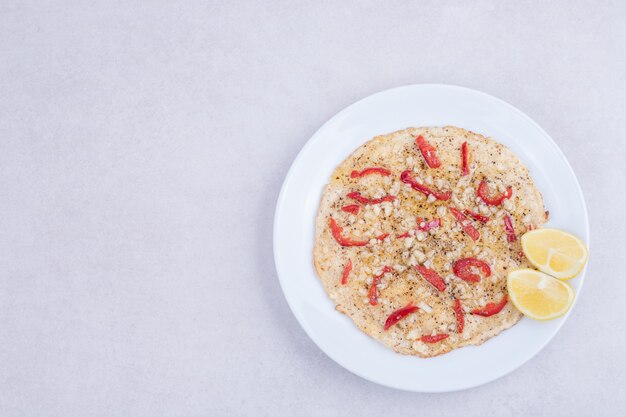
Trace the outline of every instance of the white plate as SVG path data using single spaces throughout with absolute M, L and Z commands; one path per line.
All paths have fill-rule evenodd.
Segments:
M 550 212 L 549 226 L 572 232 L 589 244 L 589 227 L 586 207 L 578 181 L 563 154 L 546 132 L 521 111 L 494 97 L 470 89 L 446 85 L 412 85 L 380 92 L 355 103 L 334 116 L 317 131 L 300 152 L 288 172 L 278 199 L 274 223 L 274 255 L 281 286 L 294 315 L 312 340 L 331 358 L 350 371 L 371 381 L 394 388 L 423 392 L 441 392 L 465 389 L 492 381 L 514 370 L 538 353 L 556 334 L 569 315 L 547 322 L 538 322 L 524 317 L 518 324 L 480 346 L 465 347 L 438 357 L 426 359 L 398 354 L 358 330 L 348 317 L 334 310 L 334 305 L 325 293 L 313 267 L 314 223 L 322 191 L 335 167 L 354 150 L 372 137 L 408 127 L 455 125 L 493 138 L 507 146 L 525 163 L 544 198 L 546 207 Z M 579 297 L 586 269 L 578 277 L 570 281 Z

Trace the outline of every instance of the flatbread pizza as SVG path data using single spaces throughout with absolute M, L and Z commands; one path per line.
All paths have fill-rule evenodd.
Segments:
M 531 266 L 522 253 L 519 237 L 528 230 L 541 226 L 548 219 L 542 197 L 522 162 L 508 148 L 492 139 L 457 127 L 411 128 L 376 137 L 359 147 L 335 169 L 323 193 L 316 221 L 316 239 L 314 249 L 315 268 L 325 290 L 340 312 L 351 318 L 359 329 L 399 353 L 429 357 L 436 356 L 466 345 L 478 345 L 517 323 L 522 315 L 507 298 L 506 279 L 509 270 Z

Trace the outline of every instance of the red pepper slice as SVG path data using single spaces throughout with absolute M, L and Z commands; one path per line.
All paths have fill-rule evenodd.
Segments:
M 431 168 L 437 168 L 441 166 L 441 162 L 439 160 L 437 156 L 437 152 L 436 148 L 429 143 L 423 136 L 419 135 L 416 139 L 416 143 L 427 164 Z
M 493 206 L 497 206 L 501 204 L 504 199 L 511 198 L 512 194 L 512 187 L 508 187 L 505 193 L 499 195 L 493 196 L 495 195 L 490 194 L 489 188 L 486 181 L 482 180 L 478 188 L 477 195 L 488 205 Z
M 465 232 L 475 241 L 476 241 L 480 238 L 480 234 L 477 229 L 476 229 L 471 225 L 469 220 L 462 212 L 457 209 L 453 207 L 449 207 L 449 210 L 459 223 Z
M 355 205 L 348 205 L 343 207 L 342 210 L 342 211 L 350 213 L 357 216 L 361 208 L 359 205 L 353 204 Z
M 420 217 L 417 218 L 417 223 L 418 225 L 417 230 L 424 231 L 424 232 L 437 228 L 441 226 L 441 219 L 437 218 L 433 219 L 429 221 L 425 221 Z M 397 238 L 405 238 L 410 236 L 410 235 L 409 231 L 397 236 Z M 424 226 L 421 225 L 421 223 L 424 223 Z
M 436 288 L 440 291 L 445 291 L 446 287 L 445 281 L 443 280 L 437 272 L 422 265 L 416 265 L 415 267 L 418 272 L 430 283 Z
M 389 233 L 385 233 L 380 235 L 376 238 L 376 239 L 381 241 L 388 237 L 391 234 Z
M 371 199 L 373 198 L 368 198 L 363 196 L 358 192 L 351 192 L 347 194 L 347 197 L 358 201 L 363 204 L 379 204 L 383 202 L 390 202 L 394 201 L 396 197 L 391 195 L 385 196 L 381 198 Z
M 508 242 L 514 242 L 518 239 L 517 238 L 512 221 L 509 215 L 507 213 L 504 217 L 504 224 L 507 235 Z
M 342 285 L 346 285 L 348 281 L 348 277 L 352 269 L 352 263 L 351 258 L 346 265 L 343 272 L 341 282 Z
M 443 333 L 441 334 L 431 335 L 421 336 L 420 340 L 425 343 L 436 343 L 449 337 L 449 334 Z
M 406 170 L 401 173 L 400 180 L 404 183 L 411 185 L 413 189 L 422 193 L 428 196 L 433 195 L 436 199 L 441 200 L 449 200 L 453 192 L 449 191 L 443 192 L 430 189 L 429 187 L 423 184 L 418 183 L 412 178 L 411 174 L 411 170 Z
M 331 216 L 329 223 L 332 235 L 337 242 L 342 246 L 363 246 L 367 245 L 370 241 L 355 241 L 348 237 L 342 236 L 343 228 L 338 225 Z
M 419 310 L 417 306 L 412 305 L 412 303 L 408 303 L 406 306 L 399 309 L 391 313 L 386 320 L 384 327 L 385 331 L 407 316 Z
M 385 266 L 381 274 L 373 276 L 373 280 L 369 290 L 369 299 L 371 305 L 378 305 L 378 290 L 377 286 L 382 278 L 384 274 L 392 271 L 391 267 Z
M 462 176 L 464 176 L 469 175 L 468 160 L 468 147 L 467 142 L 463 142 L 461 146 L 462 169 Z
M 370 167 L 372 168 L 367 168 L 361 171 L 352 170 L 351 174 L 351 178 L 355 178 L 362 177 L 368 175 L 375 174 L 379 174 L 383 176 L 387 176 L 391 175 L 391 171 L 388 170 L 384 168 L 376 167 Z
M 465 320 L 464 319 L 464 314 L 463 312 L 461 303 L 459 299 L 455 299 L 454 307 L 453 307 L 457 320 L 457 333 L 462 333 L 464 329 Z
M 481 215 L 472 211 L 468 210 L 464 210 L 464 213 L 472 218 L 485 224 L 490 220 L 489 217 Z
M 485 307 L 478 309 L 473 310 L 472 313 L 478 315 L 486 317 L 494 315 L 500 312 L 504 308 L 508 301 L 507 295 L 505 294 L 502 300 L 498 303 L 488 303 Z
M 455 275 L 463 280 L 470 282 L 480 282 L 481 276 L 478 274 L 472 272 L 472 269 L 480 269 L 485 277 L 489 277 L 491 274 L 491 270 L 489 265 L 485 262 L 481 260 L 474 258 L 464 258 L 456 261 L 453 266 L 453 271 Z

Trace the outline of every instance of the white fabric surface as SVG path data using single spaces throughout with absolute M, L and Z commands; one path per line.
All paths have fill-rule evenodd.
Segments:
M 622 130 L 626 111 L 626 2 L 616 1 L 386 1 L 247 2 L 209 1 L 3 1 L 0 7 L 0 338 L 0 416 L 365 416 L 614 416 L 625 413 L 624 308 L 625 165 L 626 145 Z M 586 284 L 573 314 L 553 342 L 533 360 L 499 381 L 468 391 L 442 395 L 406 393 L 381 387 L 354 376 L 327 358 L 307 337 L 290 312 L 280 290 L 273 263 L 271 236 L 275 200 L 290 163 L 311 134 L 333 114 L 361 97 L 395 86 L 429 82 L 458 84 L 490 93 L 522 109 L 552 135 L 570 161 L 585 192 L 590 215 L 592 252 Z

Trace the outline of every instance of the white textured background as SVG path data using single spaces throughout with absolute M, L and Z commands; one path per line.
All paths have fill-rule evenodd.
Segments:
M 624 268 L 626 145 L 623 130 L 626 114 L 626 2 L 616 1 L 471 2 L 467 1 L 306 2 L 152 1 L 1 1 L 0 8 L 0 416 L 375 416 L 392 415 L 413 416 L 615 416 L 626 411 L 625 309 L 626 278 Z M 554 341 L 530 363 L 496 382 L 468 391 L 443 395 L 423 395 L 390 390 L 357 378 L 328 359 L 306 336 L 290 312 L 278 286 L 271 249 L 272 218 L 278 191 L 291 161 L 312 133 L 333 114 L 358 99 L 388 87 L 427 82 L 458 84 L 491 93 L 524 110 L 553 136 L 572 164 L 584 189 L 590 213 L 592 252 L 586 285 L 575 311 Z

